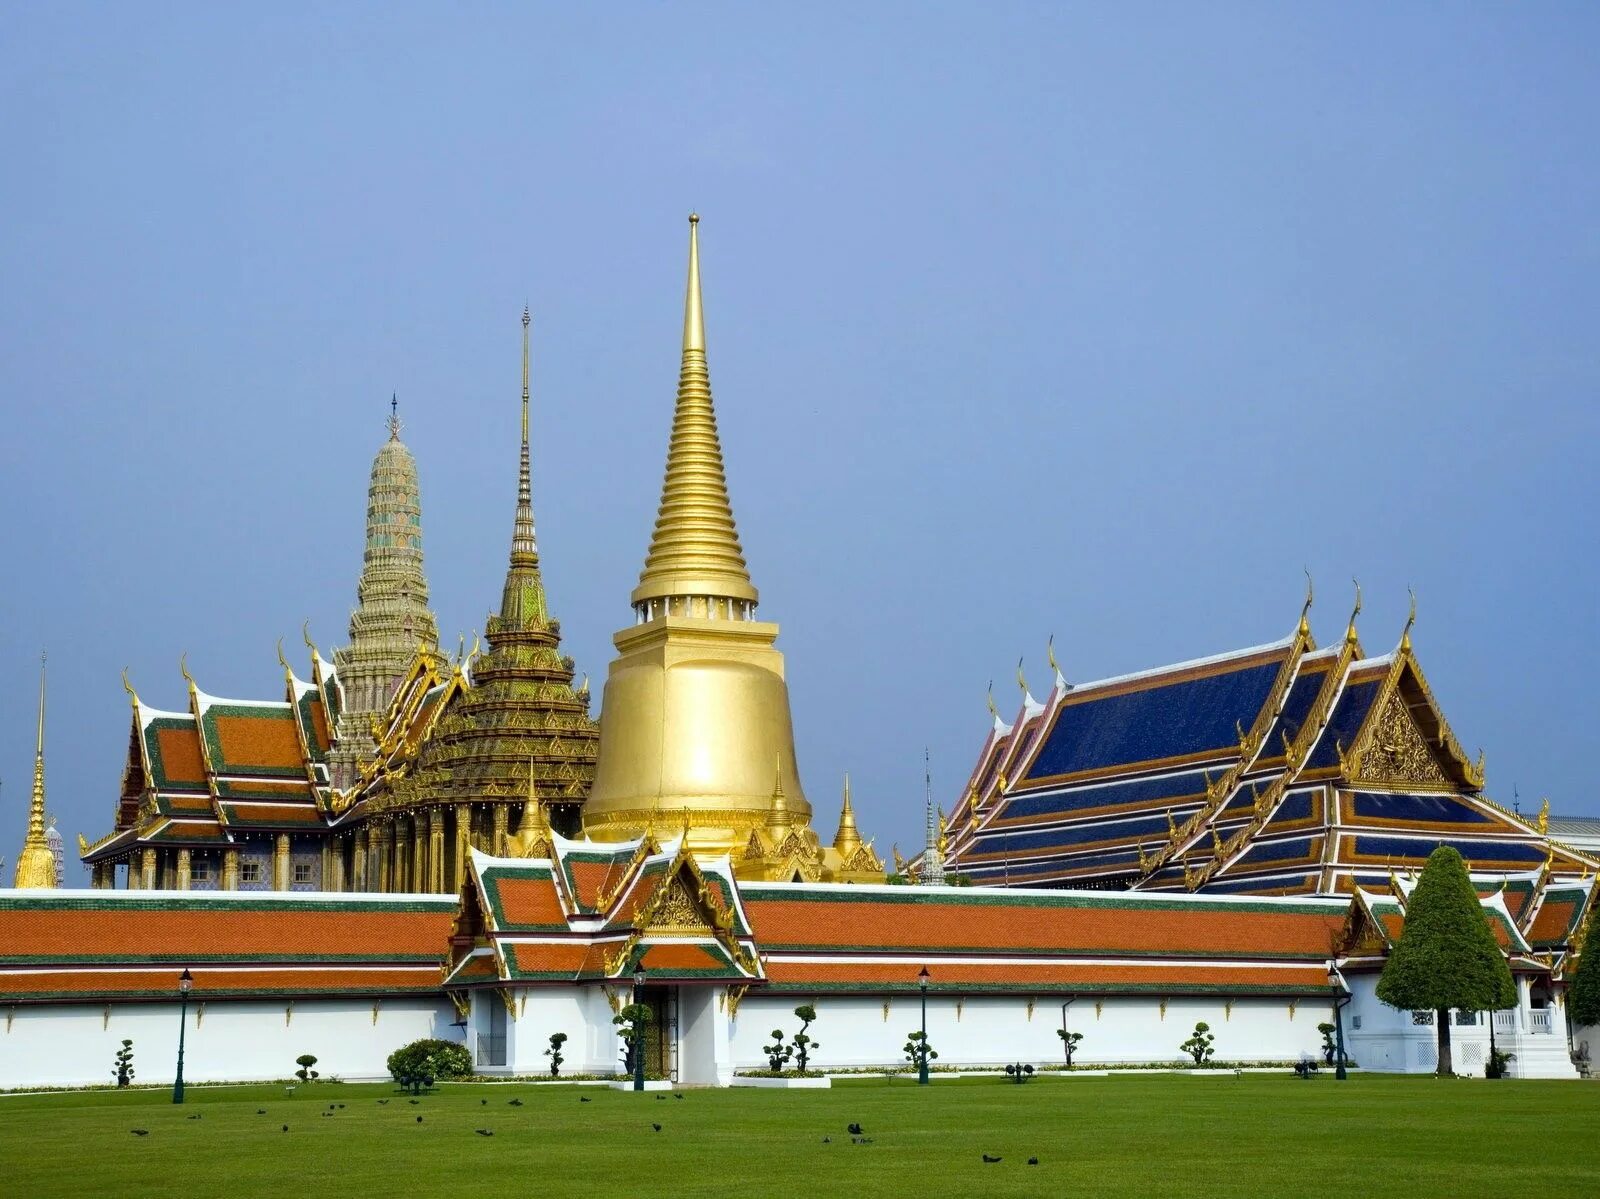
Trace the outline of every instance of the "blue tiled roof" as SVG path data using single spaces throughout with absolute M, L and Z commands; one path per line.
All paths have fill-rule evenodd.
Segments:
M 1242 869 L 1266 863 L 1305 859 L 1315 854 L 1320 857 L 1320 843 L 1324 834 L 1319 832 L 1308 837 L 1293 838 L 1253 844 L 1248 851 L 1228 866 L 1230 870 Z
M 1266 700 L 1281 664 L 1281 658 L 1197 678 L 1064 704 L 1027 777 L 1032 779 L 1221 750 L 1237 745 L 1237 726 L 1250 727 Z
M 1224 877 L 1221 881 L 1208 882 L 1200 891 L 1204 894 L 1236 894 L 1271 893 L 1292 890 L 1309 883 L 1313 885 L 1318 876 L 1311 873 L 1284 875 L 1275 874 L 1262 878 L 1230 879 Z
M 1328 670 L 1320 670 L 1314 673 L 1301 673 L 1292 684 L 1283 706 L 1266 739 L 1264 753 L 1269 756 L 1281 756 L 1284 734 L 1292 742 L 1298 734 L 1328 676 Z
M 1160 777 L 1115 784 L 1102 784 L 1065 790 L 1050 790 L 1037 793 L 1009 797 L 1001 818 L 1042 816 L 1124 804 L 1157 803 L 1179 797 L 1195 797 L 1204 793 L 1204 773 L 1198 770 Z M 1213 778 L 1222 772 L 1213 769 Z
M 1069 849 L 1076 845 L 1124 838 L 1149 840 L 1154 837 L 1164 841 L 1169 833 L 1165 813 L 1091 824 L 1083 822 L 1035 831 L 1018 831 L 982 832 L 963 856 L 1004 852 L 1017 854 Z
M 1357 792 L 1352 795 L 1351 807 L 1355 817 L 1388 820 L 1403 820 L 1414 823 L 1436 823 L 1498 825 L 1503 822 L 1456 796 Z
M 1368 858 L 1399 857 L 1425 860 L 1438 845 L 1447 845 L 1457 849 L 1471 869 L 1475 863 L 1519 863 L 1531 866 L 1544 862 L 1546 852 L 1540 845 L 1530 842 L 1513 842 L 1496 840 L 1408 838 L 1362 835 L 1355 838 L 1357 853 Z
M 1310 819 L 1314 813 L 1313 803 L 1316 795 L 1311 791 L 1293 792 L 1285 797 L 1265 827 L 1264 832 L 1270 832 L 1273 825 L 1286 822 L 1302 821 Z
M 1013 877 L 1025 873 L 1081 870 L 1091 867 L 1112 872 L 1138 869 L 1138 855 L 1136 847 L 1131 846 L 1124 849 L 1048 861 L 1009 862 L 987 862 L 982 867 L 970 868 L 963 866 L 961 872 L 977 879 L 998 881 L 1008 873 Z
M 1330 718 L 1304 768 L 1315 769 L 1338 765 L 1339 744 L 1347 751 L 1351 748 L 1383 681 L 1381 677 L 1359 682 L 1346 684 L 1333 708 Z

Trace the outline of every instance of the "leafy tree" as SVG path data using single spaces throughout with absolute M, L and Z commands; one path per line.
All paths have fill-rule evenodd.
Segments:
M 118 1087 L 127 1087 L 134 1077 L 132 1039 L 124 1039 L 114 1058 L 113 1076 Z
M 793 1050 L 798 1071 L 803 1074 L 807 1071 L 810 1051 L 820 1048 L 820 1044 L 812 1039 L 807 1033 L 810 1024 L 816 1020 L 816 1012 L 814 1006 L 807 1004 L 796 1008 L 793 1013 L 802 1020 L 802 1027 L 793 1039 Z
M 1072 1066 L 1074 1053 L 1077 1046 L 1084 1036 L 1081 1032 L 1070 1032 L 1065 1029 L 1057 1029 L 1057 1035 L 1063 1040 L 1065 1053 L 1065 1063 L 1068 1067 Z
M 1210 1031 L 1209 1023 L 1199 1021 L 1190 1037 L 1180 1045 L 1180 1050 L 1192 1056 L 1196 1066 L 1203 1066 L 1212 1056 L 1215 1037 Z
M 550 1068 L 552 1077 L 558 1077 L 560 1065 L 565 1061 L 562 1051 L 562 1046 L 568 1038 L 567 1034 L 558 1032 L 549 1037 L 549 1047 L 542 1053 L 550 1059 Z
M 773 1029 L 771 1035 L 774 1043 L 763 1047 L 763 1052 L 767 1053 L 770 1069 L 775 1073 L 781 1073 L 792 1056 L 794 1051 L 792 1046 L 786 1043 L 782 1029 Z
M 320 1077 L 319 1073 L 312 1068 L 318 1060 L 316 1056 L 309 1054 L 304 1054 L 296 1058 L 296 1063 L 301 1068 L 295 1071 L 295 1076 L 305 1083 Z
M 654 1020 L 652 1011 L 648 1004 L 633 1003 L 623 1007 L 612 1020 L 618 1029 L 623 1048 L 622 1061 L 624 1072 L 630 1074 L 635 1070 L 635 1051 L 642 1049 L 643 1029 Z
M 1591 905 L 1586 921 L 1577 963 L 1569 985 L 1568 1003 L 1573 1025 L 1580 1027 L 1600 1025 L 1600 901 Z
M 938 1058 L 938 1052 L 932 1048 L 924 1032 L 916 1031 L 909 1034 L 907 1041 L 903 1048 L 904 1055 L 914 1068 L 920 1071 L 924 1064 Z
M 1517 998 L 1507 961 L 1499 946 L 1458 851 L 1442 845 L 1431 854 L 1406 907 L 1404 928 L 1375 989 L 1379 1000 L 1395 1008 L 1434 1012 L 1438 1049 L 1437 1074 L 1445 1076 L 1452 1074 L 1449 1010 L 1490 1011 L 1511 1007 Z

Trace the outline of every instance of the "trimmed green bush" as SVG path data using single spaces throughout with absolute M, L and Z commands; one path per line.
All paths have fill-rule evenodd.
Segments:
M 421 1039 L 408 1044 L 390 1054 L 387 1060 L 387 1067 L 396 1081 L 403 1083 L 419 1077 L 434 1078 L 468 1078 L 473 1072 L 472 1059 L 466 1047 L 456 1042 L 434 1039 Z

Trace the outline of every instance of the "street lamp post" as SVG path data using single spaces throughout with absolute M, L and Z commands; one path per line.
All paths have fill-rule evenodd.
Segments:
M 1347 1070 L 1342 1017 L 1343 1008 L 1352 1000 L 1353 995 L 1345 989 L 1335 962 L 1330 962 L 1328 973 L 1330 985 L 1333 993 L 1333 1001 L 1335 1020 L 1335 1076 L 1337 1080 L 1347 1080 Z
M 640 993 L 646 981 L 646 971 L 641 962 L 633 974 L 633 1005 L 635 1009 L 632 1033 L 633 1039 L 633 1091 L 643 1091 L 645 1078 L 644 1061 L 644 1022 L 639 1011 Z
M 185 968 L 180 977 L 178 986 L 180 995 L 180 1033 L 175 1080 L 173 1090 L 173 1104 L 181 1104 L 184 1100 L 184 1091 L 183 1070 L 186 1024 L 186 1011 L 187 999 L 193 984 L 193 978 L 189 969 Z
M 918 1085 L 927 1085 L 929 1081 L 928 1047 L 926 1031 L 927 995 L 930 977 L 927 967 L 923 966 L 918 974 L 918 982 L 921 999 L 921 1043 L 919 1056 Z

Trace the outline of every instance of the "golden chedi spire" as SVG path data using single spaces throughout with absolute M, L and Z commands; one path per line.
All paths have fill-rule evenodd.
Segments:
M 833 843 L 833 848 L 843 857 L 847 858 L 861 846 L 861 839 L 857 828 L 852 806 L 849 777 L 847 772 L 844 777 L 842 805 L 837 831 Z
M 16 866 L 13 885 L 19 889 L 49 889 L 56 887 L 56 861 L 47 837 L 45 812 L 44 731 L 46 684 L 44 655 L 41 653 L 41 666 L 37 729 L 36 752 L 27 836 Z
M 681 364 L 674 418 L 657 520 L 638 586 L 631 595 L 635 607 L 664 602 L 674 611 L 731 603 L 753 609 L 759 598 L 747 571 L 728 494 L 708 372 L 698 250 L 698 215 L 691 215 L 689 258 Z
M 697 217 L 692 217 L 680 373 L 659 512 L 638 587 L 631 594 L 635 623 L 613 637 L 619 656 L 611 663 L 602 703 L 600 751 L 593 788 L 582 812 L 584 833 L 598 840 L 626 840 L 645 835 L 671 836 L 686 828 L 691 850 L 698 855 L 742 854 L 735 867 L 743 877 L 764 877 L 779 864 L 769 859 L 774 821 L 789 829 L 805 847 L 806 869 L 820 875 L 823 849 L 810 826 L 811 813 L 798 774 L 783 657 L 774 645 L 779 627 L 754 619 L 758 593 L 749 578 L 728 495 L 707 367 Z

